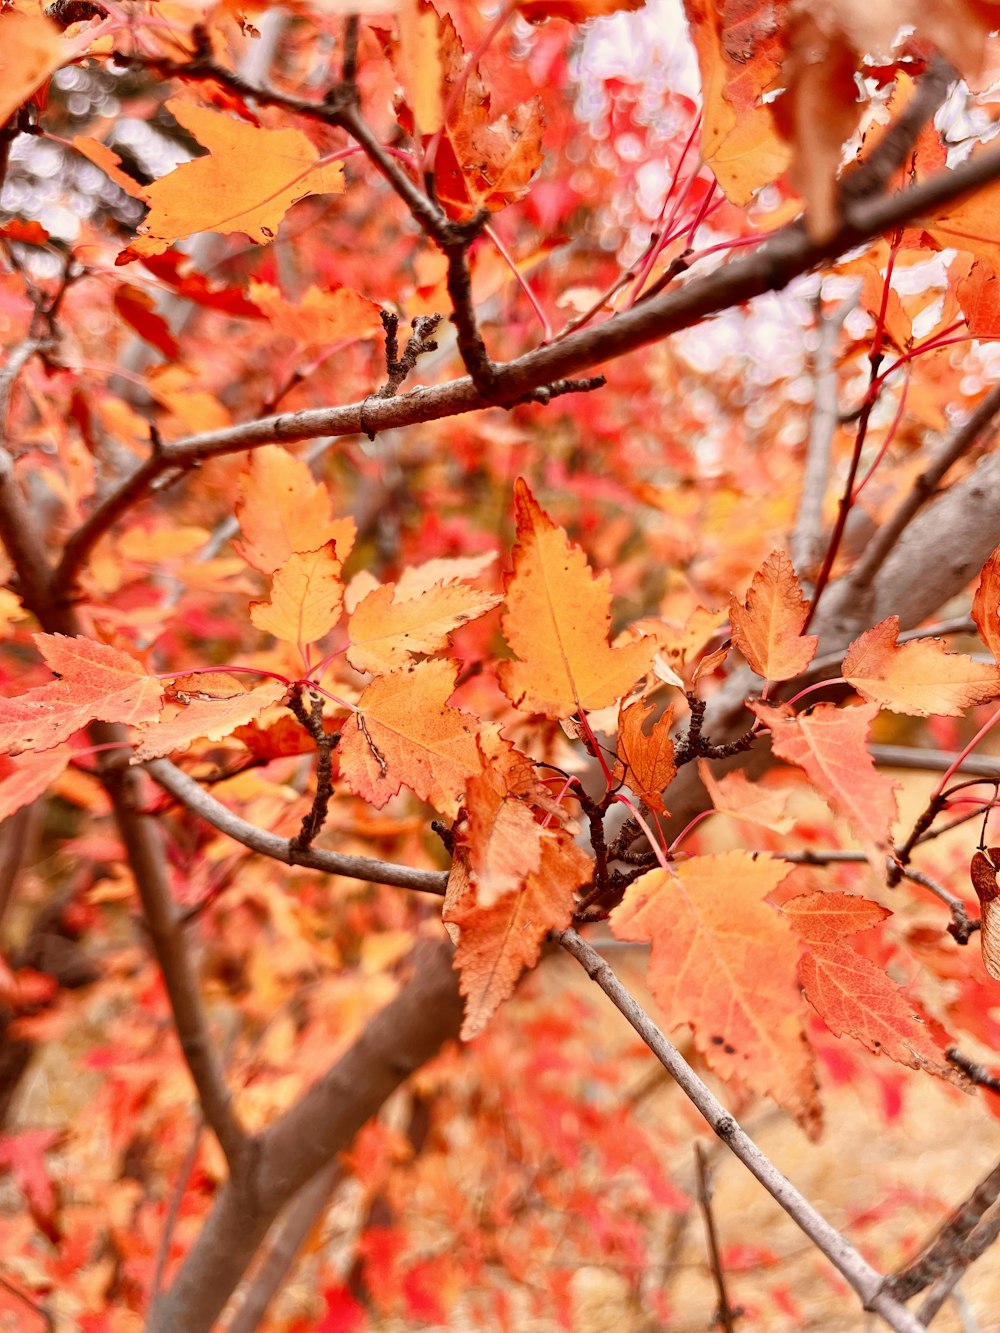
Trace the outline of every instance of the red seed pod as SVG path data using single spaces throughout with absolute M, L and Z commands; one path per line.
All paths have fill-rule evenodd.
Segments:
M 997 881 L 997 875 L 1000 868 L 1000 846 L 978 849 L 972 859 L 970 868 L 972 884 L 981 904 L 981 947 L 984 964 L 991 977 L 1000 980 L 1000 897 L 1000 888 Z

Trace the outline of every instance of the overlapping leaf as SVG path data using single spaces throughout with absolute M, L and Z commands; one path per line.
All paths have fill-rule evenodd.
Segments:
M 808 947 L 799 964 L 799 975 L 806 997 L 836 1036 L 850 1035 L 871 1050 L 910 1067 L 923 1069 L 953 1080 L 956 1071 L 945 1062 L 942 1048 L 926 1016 L 884 972 L 845 941 L 843 937 L 874 926 L 891 913 L 880 905 L 843 892 L 803 894 L 786 902 L 781 909 Z
M 608 574 L 594 578 L 580 549 L 570 544 L 564 531 L 554 525 L 521 479 L 515 485 L 517 540 L 513 555 L 513 574 L 507 578 L 506 610 L 502 622 L 503 632 L 519 661 L 503 663 L 498 671 L 502 689 L 517 709 L 563 719 L 578 711 L 606 707 L 624 695 L 648 669 L 657 646 L 649 637 L 615 648 L 609 647 L 610 597 Z
M 921 716 L 933 714 L 959 716 L 969 707 L 996 697 L 1000 692 L 1000 666 L 979 662 L 966 655 L 948 652 L 940 639 L 924 639 L 898 644 L 899 618 L 891 616 L 863 634 L 851 644 L 844 658 L 842 670 L 844 678 L 867 699 L 895 712 Z
M 0 761 L 0 821 L 4 820 L 45 792 L 66 768 L 74 754 L 70 746 L 61 744 L 44 751 L 28 751 L 13 758 L 3 757 Z
M 805 713 L 795 714 L 786 705 L 779 708 L 756 702 L 750 706 L 771 731 L 774 751 L 779 757 L 802 768 L 834 813 L 846 818 L 855 834 L 866 844 L 873 869 L 880 874 L 884 871 L 884 859 L 891 846 L 891 827 L 897 815 L 894 781 L 877 772 L 866 742 L 871 725 L 879 710 L 877 704 L 843 708 L 825 702 Z
M 751 782 L 743 772 L 736 770 L 716 778 L 707 762 L 701 759 L 698 764 L 699 775 L 717 811 L 743 821 L 781 833 L 787 833 L 795 822 L 786 812 L 788 792 L 777 790 L 760 782 Z
M 756 673 L 768 680 L 783 681 L 799 675 L 814 657 L 818 641 L 818 636 L 804 636 L 802 632 L 808 612 L 808 603 L 803 595 L 790 558 L 783 550 L 775 550 L 754 577 L 742 603 L 733 595 L 730 608 L 733 641 Z
M 445 922 L 458 931 L 455 965 L 461 975 L 460 988 L 467 1001 L 461 1038 L 469 1040 L 480 1032 L 501 1002 L 511 994 L 522 972 L 537 963 L 545 937 L 551 929 L 565 929 L 572 919 L 576 891 L 592 874 L 592 862 L 563 830 L 547 830 L 542 841 L 539 869 L 528 874 L 519 888 L 500 897 L 491 908 L 477 905 L 464 858 L 457 858 L 452 871 L 444 915 Z
M 236 515 L 243 535 L 233 543 L 237 553 L 255 569 L 268 575 L 285 563 L 293 552 L 315 550 L 331 541 L 335 542 L 338 559 L 345 561 L 353 545 L 356 528 L 352 518 L 334 519 L 328 489 L 313 477 L 307 465 L 280 446 L 266 445 L 254 450 L 248 468 L 240 478 Z
M 0 753 L 16 754 L 29 749 L 46 751 L 68 739 L 76 731 L 95 720 L 136 725 L 152 721 L 159 715 L 163 691 L 162 683 L 147 674 L 140 663 L 124 651 L 85 638 L 51 634 L 37 634 L 33 637 L 46 663 L 59 678 L 16 697 L 0 698 Z
M 799 945 L 789 925 L 764 900 L 788 874 L 788 866 L 738 850 L 714 856 L 697 856 L 668 872 L 659 868 L 645 873 L 629 887 L 622 903 L 610 914 L 611 929 L 618 939 L 651 942 L 648 982 L 672 1029 L 690 1024 L 698 1050 L 722 1078 L 736 1078 L 759 1093 L 770 1095 L 791 1112 L 811 1134 L 818 1131 L 819 1111 L 816 1082 L 802 1028 L 804 1010 L 796 979 Z
M 143 729 L 134 756 L 134 762 L 140 762 L 185 750 L 196 740 L 216 741 L 232 734 L 236 729 L 253 721 L 269 706 L 279 701 L 288 689 L 283 682 L 270 680 L 251 690 L 239 690 L 228 696 L 193 699 L 172 716 Z
M 258 601 L 250 603 L 250 619 L 256 627 L 283 641 L 301 645 L 308 645 L 324 637 L 340 619 L 344 589 L 340 578 L 341 562 L 337 557 L 335 541 L 330 541 L 318 549 L 292 553 L 272 576 L 271 598 L 269 602 Z
M 467 782 L 481 771 L 482 762 L 477 743 L 477 722 L 469 715 L 446 705 L 455 688 L 456 664 L 445 660 L 432 659 L 408 665 L 374 680 L 361 695 L 356 710 L 344 724 L 339 752 L 341 772 L 350 789 L 379 809 L 405 785 L 444 814 L 453 818 L 458 812 Z
M 1000 546 L 991 555 L 983 567 L 973 600 L 971 613 L 984 643 L 996 660 L 1000 663 Z

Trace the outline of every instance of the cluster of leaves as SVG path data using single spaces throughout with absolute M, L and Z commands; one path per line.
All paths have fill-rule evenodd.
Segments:
M 94 216 L 66 254 L 35 217 L 4 221 L 0 311 L 12 346 L 0 375 L 0 532 L 3 542 L 0 816 L 18 842 L 47 793 L 49 821 L 30 835 L 37 858 L 0 976 L 7 1043 L 49 1043 L 95 1093 L 91 1123 L 38 1129 L 28 1101 L 1 1159 L 26 1206 L 3 1216 L 12 1311 L 60 1297 L 82 1328 L 121 1329 L 163 1289 L 175 1326 L 201 1327 L 214 1295 L 187 1307 L 212 1216 L 249 1169 L 244 1144 L 288 1125 L 310 1077 L 354 1053 L 369 1015 L 405 997 L 413 943 L 450 935 L 471 1059 L 451 1051 L 417 1078 L 407 1127 L 372 1121 L 338 1167 L 361 1199 L 318 1279 L 330 1329 L 398 1314 L 443 1324 L 465 1298 L 482 1325 L 515 1326 L 525 1308 L 571 1323 L 570 1271 L 595 1261 L 643 1273 L 661 1212 L 688 1209 L 665 1161 L 687 1127 L 651 1130 L 622 1095 L 616 1061 L 642 1063 L 635 1050 L 587 1049 L 591 1001 L 544 992 L 544 967 L 514 1019 L 497 1012 L 551 943 L 593 924 L 617 945 L 645 945 L 656 1015 L 745 1108 L 769 1097 L 817 1139 L 826 1084 L 843 1072 L 899 1094 L 911 1069 L 960 1085 L 955 1043 L 994 1048 L 1000 933 L 994 849 L 965 829 L 945 840 L 943 815 L 988 812 L 995 790 L 952 780 L 1000 715 L 978 710 L 1000 696 L 1000 532 L 982 517 L 993 454 L 975 454 L 997 335 L 995 186 L 870 219 L 863 210 L 950 175 L 929 97 L 951 61 L 974 111 L 989 115 L 990 4 L 867 15 L 862 5 L 685 5 L 704 105 L 667 93 L 657 123 L 609 77 L 607 123 L 577 119 L 571 58 L 590 19 L 639 4 L 517 0 L 493 17 L 406 0 L 369 19 L 340 6 L 297 6 L 267 80 L 244 74 L 266 19 L 251 6 L 59 6 L 8 5 L 0 15 L 0 119 L 5 137 L 46 131 L 48 77 L 74 61 L 114 61 L 134 74 L 133 115 L 169 115 L 202 153 L 146 184 L 132 178 L 97 123 L 72 148 L 148 211 L 125 246 Z M 835 340 L 835 355 L 798 347 L 757 369 L 773 388 L 758 405 L 742 359 L 666 336 L 730 306 L 729 334 L 753 339 L 741 301 L 822 265 L 783 309 Z M 945 475 L 972 518 L 958 537 L 925 529 L 915 552 L 901 543 Z M 950 754 L 937 787 L 885 772 L 884 738 Z M 625 184 L 657 159 L 665 164 L 660 218 L 638 217 Z M 963 652 L 945 647 L 950 622 L 914 631 L 976 581 Z M 75 974 L 37 952 L 54 892 L 57 937 L 86 967 Z M 559 1264 L 536 1263 L 556 1216 L 574 1218 Z M 802 480 L 803 454 L 826 457 L 817 497 Z M 944 569 L 922 603 L 907 565 Z M 129 919 L 137 890 L 159 970 Z M 982 957 L 971 949 L 973 890 L 982 904 Z M 760 267 L 717 253 L 765 244 Z M 214 1140 L 201 1140 L 184 1059 Z M 55 1163 L 71 1163 L 77 1191 L 55 1187 Z M 924 106 L 900 159 L 892 138 Z M 246 1175 L 244 1212 L 266 1194 Z M 601 362 L 607 381 L 571 379 Z M 319 440 L 308 461 L 288 443 Z M 951 441 L 928 461 L 934 431 Z

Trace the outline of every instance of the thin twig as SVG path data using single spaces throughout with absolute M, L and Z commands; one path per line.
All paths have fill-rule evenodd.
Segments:
M 295 850 L 292 839 L 285 839 L 253 825 L 234 814 L 208 793 L 195 781 L 168 760 L 159 759 L 146 763 L 145 768 L 155 781 L 185 806 L 221 832 L 255 851 L 284 863 L 358 879 L 443 896 L 448 882 L 448 873 L 416 869 L 361 856 L 343 854 L 312 848 Z
M 182 1201 L 200 1149 L 204 1128 L 204 1121 L 199 1114 L 193 1129 L 190 1144 L 181 1164 L 163 1223 L 158 1244 L 153 1275 L 150 1286 L 150 1305 L 155 1304 L 160 1294 L 169 1256 L 171 1243 Z
M 704 1220 L 711 1267 L 716 1288 L 718 1304 L 717 1312 L 712 1324 L 718 1324 L 728 1333 L 735 1333 L 735 1320 L 737 1312 L 730 1304 L 720 1256 L 717 1233 L 711 1203 L 711 1186 L 710 1173 L 704 1148 L 700 1141 L 696 1141 L 694 1146 L 696 1169 L 697 1196 Z
M 790 551 L 794 565 L 800 576 L 808 578 L 822 556 L 823 507 L 829 478 L 833 439 L 838 425 L 839 407 L 837 396 L 838 381 L 835 356 L 839 333 L 848 315 L 857 305 L 856 293 L 846 298 L 826 317 L 822 310 L 822 289 L 816 298 L 818 342 L 814 356 L 813 375 L 815 387 L 796 523 L 790 539 Z
M 961 426 L 937 453 L 928 466 L 916 479 L 908 495 L 867 544 L 864 553 L 848 577 L 855 594 L 860 596 L 871 584 L 875 575 L 896 545 L 900 536 L 918 512 L 935 493 L 945 475 L 956 462 L 975 445 L 982 433 L 994 423 L 1000 408 L 1000 385 L 995 385 L 984 397 Z
M 923 1326 L 886 1288 L 886 1279 L 867 1263 L 846 1237 L 822 1217 L 752 1141 L 645 1012 L 595 950 L 573 928 L 556 934 L 557 941 L 573 956 L 604 991 L 717 1134 L 844 1277 L 861 1298 L 864 1309 L 877 1313 L 898 1333 L 923 1333 Z

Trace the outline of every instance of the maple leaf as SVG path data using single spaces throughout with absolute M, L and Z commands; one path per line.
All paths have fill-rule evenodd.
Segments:
M 58 679 L 15 697 L 0 699 L 0 753 L 17 754 L 28 749 L 49 750 L 92 721 L 116 722 L 135 725 L 154 720 L 159 714 L 163 692 L 162 683 L 147 674 L 137 660 L 121 650 L 85 638 L 40 633 L 33 636 L 40 653 Z
M 737 770 L 715 778 L 706 760 L 698 760 L 698 772 L 716 810 L 731 817 L 781 833 L 786 833 L 793 827 L 794 819 L 785 813 L 788 796 L 787 792 L 772 789 L 757 781 L 751 782 L 743 772 Z
M 673 742 L 670 736 L 670 727 L 673 719 L 672 710 L 667 709 L 646 733 L 645 726 L 655 708 L 655 703 L 638 700 L 620 711 L 617 751 L 618 759 L 614 772 L 615 782 L 623 782 L 655 812 L 664 815 L 668 813 L 663 803 L 661 792 L 669 785 L 676 773 Z
M 146 341 L 159 350 L 167 360 L 180 359 L 179 346 L 164 318 L 156 312 L 153 298 L 149 293 L 131 284 L 122 284 L 116 288 L 113 299 L 116 311 L 126 323 Z
M 1000 547 L 997 547 L 984 564 L 973 600 L 971 614 L 984 644 L 993 655 L 995 660 L 1000 662 L 1000 619 L 997 614 L 1000 607 Z
M 461 976 L 460 988 L 467 1001 L 461 1039 L 469 1040 L 480 1032 L 501 1002 L 511 994 L 522 972 L 537 963 L 547 932 L 566 928 L 572 920 L 576 892 L 592 875 L 592 862 L 564 830 L 546 830 L 542 839 L 539 870 L 528 874 L 519 888 L 500 897 L 492 907 L 477 905 L 474 892 L 468 889 L 467 867 L 457 858 L 443 919 L 459 933 L 454 963 Z
M 719 7 L 704 0 L 684 0 L 684 7 L 700 68 L 703 106 L 702 155 L 728 199 L 735 204 L 745 205 L 760 188 L 776 180 L 787 166 L 792 154 L 777 132 L 770 107 L 763 103 L 763 93 L 777 72 L 777 62 L 765 43 L 755 42 L 749 61 L 741 50 L 739 60 L 729 57 L 725 37 L 727 28 Z
M 844 678 L 867 699 L 893 711 L 917 716 L 962 714 L 967 708 L 1000 695 L 1000 667 L 991 663 L 981 663 L 966 655 L 948 652 L 940 639 L 924 639 L 898 644 L 899 618 L 891 616 L 854 640 L 844 657 L 842 670 Z
M 845 817 L 856 835 L 867 845 L 870 864 L 877 875 L 884 875 L 885 857 L 891 848 L 891 827 L 897 815 L 894 781 L 877 772 L 866 742 L 870 726 L 879 709 L 877 703 L 841 709 L 830 703 L 819 704 L 806 713 L 794 714 L 787 705 L 777 709 L 753 700 L 749 706 L 771 731 L 773 750 L 779 757 L 802 768 L 835 814 Z
M 251 602 L 249 610 L 252 624 L 280 640 L 302 646 L 310 644 L 325 636 L 339 620 L 344 588 L 340 579 L 341 561 L 337 558 L 335 541 L 330 541 L 318 549 L 301 552 L 294 550 L 272 576 L 271 600 Z
M 630 885 L 621 904 L 611 912 L 610 926 L 617 939 L 651 943 L 648 983 L 671 1029 L 690 1024 L 697 1048 L 722 1078 L 737 1078 L 757 1092 L 773 1096 L 814 1136 L 820 1127 L 817 1087 L 802 1027 L 804 1012 L 796 978 L 800 947 L 788 923 L 764 901 L 790 872 L 785 864 L 739 851 L 696 857 L 671 869 L 651 869 Z
M 280 701 L 288 688 L 282 681 L 268 681 L 252 690 L 241 690 L 227 697 L 195 698 L 173 716 L 143 728 L 132 762 L 137 763 L 187 749 L 196 740 L 216 741 L 232 734 L 236 728 L 248 724 L 269 706 Z
M 433 653 L 445 647 L 452 631 L 487 612 L 501 602 L 501 596 L 465 586 L 440 583 L 408 597 L 398 584 L 380 585 L 367 594 L 357 605 L 348 622 L 348 633 L 351 641 L 346 656 L 356 670 L 379 674 L 398 668 L 410 660 L 413 654 Z
M 613 649 L 607 642 L 610 620 L 609 574 L 594 578 L 584 555 L 538 505 L 523 479 L 515 484 L 517 539 L 513 554 L 513 573 L 506 578 L 506 610 L 502 620 L 503 634 L 520 661 L 502 663 L 498 671 L 501 687 L 515 707 L 556 719 L 584 710 L 606 707 L 627 693 L 648 668 L 657 646 L 649 637 Z
M 46 791 L 65 769 L 74 755 L 70 746 L 61 744 L 42 752 L 29 751 L 14 758 L 3 758 L 0 762 L 0 821 L 8 818 L 19 809 L 29 804 Z
M 836 1036 L 851 1035 L 870 1050 L 913 1068 L 922 1068 L 954 1082 L 956 1071 L 945 1062 L 941 1044 L 935 1040 L 918 1006 L 877 966 L 843 941 L 842 937 L 872 927 L 891 914 L 880 905 L 847 893 L 817 893 L 801 895 L 784 903 L 781 910 L 809 947 L 799 963 L 799 975 L 806 997 Z
M 477 723 L 471 716 L 446 705 L 455 688 L 457 664 L 439 658 L 409 665 L 373 680 L 358 700 L 357 710 L 344 724 L 339 752 L 341 773 L 351 790 L 379 809 L 405 785 L 448 817 L 457 815 L 467 781 L 480 772 L 482 763 L 476 741 Z
M 151 208 L 138 234 L 120 259 L 160 254 L 179 239 L 196 232 L 242 233 L 261 245 L 272 240 L 288 208 L 307 195 L 341 193 L 344 189 L 342 162 L 320 163 L 318 151 L 303 132 L 293 129 L 267 130 L 212 110 L 173 98 L 164 107 L 210 152 L 184 164 L 144 188 L 144 196 Z
M 234 541 L 234 547 L 243 560 L 262 573 L 271 574 L 288 560 L 292 552 L 315 550 L 333 540 L 341 562 L 345 560 L 353 546 L 356 529 L 353 518 L 333 519 L 329 490 L 315 479 L 306 464 L 278 445 L 267 445 L 254 450 L 247 470 L 240 477 L 236 516 L 243 534 L 243 539 Z
M 815 655 L 819 636 L 802 636 L 809 606 L 803 595 L 790 558 L 783 550 L 774 550 L 754 577 L 743 602 L 731 597 L 730 614 L 733 642 L 756 673 L 767 680 L 780 681 L 791 679 L 803 671 Z

